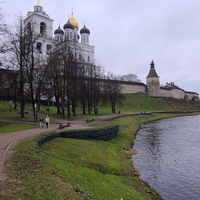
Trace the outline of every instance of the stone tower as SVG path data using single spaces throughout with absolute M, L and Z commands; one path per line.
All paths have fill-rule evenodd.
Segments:
M 159 77 L 156 72 L 153 60 L 152 59 L 150 70 L 148 76 L 146 77 L 147 93 L 149 95 L 153 97 L 159 97 L 160 95 L 160 82 Z
M 39 1 L 40 0 L 37 0 L 37 4 L 38 5 L 34 6 L 34 11 L 29 11 L 25 20 L 24 19 L 25 25 L 32 24 L 34 28 L 34 34 L 39 36 L 36 43 L 36 53 L 39 55 L 45 56 L 50 54 L 52 46 L 53 34 L 52 35 L 53 27 L 53 21 L 45 11 L 44 11 L 42 6 L 40 6 Z

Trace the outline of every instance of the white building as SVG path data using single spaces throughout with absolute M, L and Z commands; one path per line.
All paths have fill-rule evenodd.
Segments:
M 37 0 L 37 4 L 38 5 L 34 6 L 34 11 L 29 11 L 27 14 L 27 18 L 24 20 L 25 24 L 32 23 L 34 24 L 34 32 L 39 35 L 39 38 L 37 39 L 36 50 L 37 53 L 42 55 L 45 56 L 49 54 L 53 45 L 53 43 L 55 40 L 59 41 L 63 40 L 65 36 L 77 42 L 77 47 L 78 51 L 77 55 L 77 59 L 85 59 L 83 60 L 89 63 L 94 63 L 94 46 L 89 45 L 90 30 L 84 25 L 82 29 L 80 31 L 81 38 L 81 42 L 79 42 L 80 37 L 79 34 L 79 26 L 78 22 L 74 19 L 73 12 L 72 13 L 70 18 L 64 25 L 62 30 L 59 24 L 59 26 L 54 32 L 54 36 L 53 33 L 53 19 L 50 18 L 48 14 L 44 11 L 42 6 L 39 5 L 39 0 Z

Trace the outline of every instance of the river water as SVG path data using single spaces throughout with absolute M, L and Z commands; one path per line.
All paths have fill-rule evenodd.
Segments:
M 139 170 L 140 178 L 146 182 L 152 187 L 155 188 L 162 197 L 167 200 L 200 200 L 200 115 L 196 115 L 194 116 L 187 116 L 164 119 L 142 125 L 135 139 L 133 148 L 137 150 L 139 154 L 132 156 L 132 159 L 134 167 Z

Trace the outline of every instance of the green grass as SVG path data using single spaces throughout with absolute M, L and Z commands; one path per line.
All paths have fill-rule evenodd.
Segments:
M 50 133 L 44 133 L 29 139 L 19 144 L 16 148 L 16 152 L 13 156 L 10 165 L 7 169 L 9 174 L 9 178 L 4 184 L 0 184 L 0 189 L 5 194 L 0 197 L 5 200 L 7 195 L 8 199 L 68 199 L 88 199 L 79 192 L 82 191 L 87 195 L 91 195 L 99 200 L 110 200 L 123 198 L 127 200 L 140 199 L 160 199 L 156 193 L 150 191 L 149 187 L 138 178 L 138 172 L 134 169 L 130 160 L 130 154 L 124 153 L 123 149 L 129 149 L 131 142 L 135 136 L 135 133 L 141 123 L 153 120 L 173 116 L 169 114 L 154 114 L 150 115 L 141 115 L 121 118 L 111 121 L 111 126 L 120 125 L 121 130 L 116 138 L 109 141 L 78 140 L 66 138 L 57 138 L 42 145 L 40 149 L 36 148 L 36 140 L 44 135 Z
M 200 109 L 200 102 L 188 101 L 183 100 L 179 99 L 169 98 L 155 99 L 146 94 L 142 93 L 138 93 L 134 94 L 124 94 L 124 99 L 121 106 L 118 102 L 116 105 L 116 112 L 117 114 L 120 109 L 121 113 L 129 113 L 149 111 L 174 110 Z M 0 118 L 5 117 L 9 117 L 20 118 L 19 110 L 14 110 L 13 106 L 11 109 L 11 114 L 10 111 L 10 107 L 9 102 L 4 101 L 0 101 L 0 112 L 3 113 L 3 116 L 0 116 Z M 49 106 L 50 111 L 45 110 L 49 107 L 46 105 L 42 105 L 41 103 L 40 107 L 40 111 L 37 111 L 39 116 L 40 115 L 45 115 L 49 113 L 50 117 L 52 115 L 58 116 L 56 114 L 58 109 L 54 106 Z M 82 108 L 79 103 L 78 101 L 76 110 L 77 116 L 73 117 L 71 112 L 71 114 L 72 120 L 85 118 L 92 117 L 96 116 L 92 110 L 90 115 L 87 114 L 85 115 L 82 114 Z M 112 114 L 111 109 L 110 103 L 108 102 L 106 106 L 103 105 L 101 101 L 100 100 L 98 107 L 98 113 L 101 114 Z M 29 110 L 29 114 L 25 115 L 25 119 L 31 119 L 33 122 L 32 104 L 25 104 L 25 110 Z M 88 111 L 86 108 L 86 113 L 88 113 Z M 66 113 L 66 118 L 67 116 L 67 110 Z
M 140 199 L 161 199 L 154 190 L 138 178 L 138 172 L 134 169 L 130 160 L 130 154 L 124 153 L 124 150 L 128 150 L 135 135 L 136 131 L 141 123 L 165 117 L 178 116 L 173 114 L 153 114 L 149 115 L 142 115 L 119 118 L 111 121 L 109 126 L 120 125 L 120 131 L 118 137 L 109 141 L 93 141 L 58 138 L 46 143 L 39 150 L 36 146 L 36 140 L 41 137 L 50 133 L 44 133 L 21 142 L 16 148 L 11 160 L 6 161 L 6 171 L 9 177 L 4 183 L 0 183 L 0 199 L 88 199 L 81 191 L 88 195 L 91 195 L 99 200 L 113 200 L 122 198 L 125 200 Z M 116 111 L 120 110 L 123 113 L 131 113 L 140 111 L 181 110 L 185 110 L 200 109 L 200 102 L 187 102 L 183 100 L 176 100 L 171 98 L 156 100 L 145 94 L 137 93 L 139 94 L 128 94 L 122 105 L 117 105 Z M 0 101 L 0 119 L 5 119 L 27 121 L 33 122 L 33 113 L 25 114 L 25 119 L 20 118 L 19 111 L 10 110 L 8 102 Z M 4 122 L 1 122 L 0 127 L 4 127 L 0 131 L 4 132 L 22 130 L 30 128 L 32 125 L 17 124 Z M 72 120 L 93 118 L 97 115 L 82 115 L 80 106 L 77 110 L 77 117 L 72 117 Z M 98 107 L 99 114 L 112 114 L 109 106 L 104 106 L 100 103 Z M 46 115 L 48 106 L 42 106 L 39 115 Z M 49 116 L 56 116 L 56 107 L 51 106 Z M 28 103 L 25 108 L 32 111 L 32 106 Z
M 18 110 L 14 110 L 12 106 L 10 106 L 8 101 L 2 101 L 1 99 L 0 104 L 0 110 L 1 116 L 0 117 L 14 115 L 12 114 L 16 114 L 20 111 Z
M 19 131 L 24 130 L 35 128 L 37 128 L 36 126 L 27 124 L 19 124 L 15 123 L 5 122 L 0 121 L 0 133 L 9 132 L 15 132 L 21 130 Z
M 20 111 L 19 109 L 14 110 L 14 107 L 10 106 L 8 101 L 0 101 L 0 110 L 1 116 L 0 114 L 0 119 L 7 120 L 16 121 L 20 121 L 33 122 L 34 120 L 33 115 L 31 111 L 29 111 L 29 114 L 25 114 L 25 118 L 21 118 Z
M 122 105 L 118 103 L 116 106 L 116 114 L 120 109 L 122 115 L 124 113 L 145 112 L 152 111 L 175 110 L 200 110 L 200 102 L 188 101 L 171 98 L 155 99 L 145 94 L 141 93 L 134 94 L 124 94 L 125 98 Z M 31 124 L 34 122 L 34 119 L 32 111 L 32 104 L 26 104 L 24 109 L 29 111 L 29 114 L 25 114 L 25 118 L 21 118 L 21 115 L 19 114 L 20 110 L 15 110 L 12 106 L 10 114 L 10 107 L 9 102 L 4 101 L 0 101 L 0 119 L 15 121 L 28 122 Z M 77 115 L 75 118 L 71 113 L 71 121 L 83 119 L 87 119 L 99 116 L 94 114 L 93 115 L 93 111 L 89 114 L 83 115 L 81 106 L 78 104 L 76 109 Z M 101 114 L 113 114 L 111 111 L 111 107 L 109 102 L 105 107 L 100 100 L 98 107 L 98 112 L 101 116 Z M 40 111 L 37 111 L 38 115 L 38 119 L 41 116 L 45 117 L 48 112 L 46 109 L 49 107 L 41 104 L 40 107 Z M 50 118 L 53 117 L 61 118 L 61 115 L 56 115 L 56 111 L 57 111 L 55 106 L 49 106 L 50 111 L 49 112 Z M 14 130 L 25 130 L 20 128 L 22 126 L 15 126 L 19 128 Z M 9 130 L 9 123 L 7 127 L 4 125 L 5 130 L 2 131 L 5 132 L 8 127 Z M 67 115 L 66 111 L 66 120 L 68 120 Z M 51 124 L 54 123 L 51 119 Z M 29 128 L 27 125 L 27 129 Z
M 120 109 L 122 113 L 138 112 L 143 111 L 141 112 L 147 111 L 164 110 L 169 110 L 172 108 L 162 100 L 158 101 L 145 94 L 141 93 L 136 93 L 138 94 L 126 94 L 126 99 L 123 104 L 123 106 L 117 105 L 119 111 Z
M 37 112 L 40 114 L 46 114 L 44 115 L 50 114 L 48 115 L 56 114 L 57 110 L 58 109 L 54 106 L 51 106 L 51 103 L 50 106 L 46 105 L 40 104 L 40 111 L 38 111 L 38 104 L 36 108 L 37 108 Z M 32 111 L 33 109 L 32 104 L 25 104 L 25 109 L 28 110 Z M 49 107 L 49 113 L 47 110 Z

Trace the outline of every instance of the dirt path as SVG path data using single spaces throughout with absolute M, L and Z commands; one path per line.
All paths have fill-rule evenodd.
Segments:
M 50 125 L 48 128 L 39 128 L 39 123 L 37 123 L 37 126 L 38 128 L 21 131 L 15 132 L 0 133 L 0 181 L 2 181 L 6 179 L 6 177 L 3 171 L 4 164 L 6 157 L 10 157 L 13 148 L 19 141 L 29 137 L 34 136 L 43 132 L 50 131 L 60 131 L 59 128 L 59 126 L 60 124 L 67 125 L 68 121 L 70 123 L 70 127 L 67 127 L 61 130 L 77 129 L 88 128 L 90 128 L 84 125 L 84 126 L 82 125 L 86 123 L 86 120 L 70 121 L 67 120 L 50 117 L 50 121 L 51 120 L 55 121 L 55 123 Z M 103 118 L 109 117 L 116 116 L 116 114 L 112 115 L 102 115 L 95 118 L 95 122 L 96 121 Z M 19 122 L 13 121 L 11 122 L 16 123 L 21 123 Z M 1 120 L 4 121 L 6 120 Z

